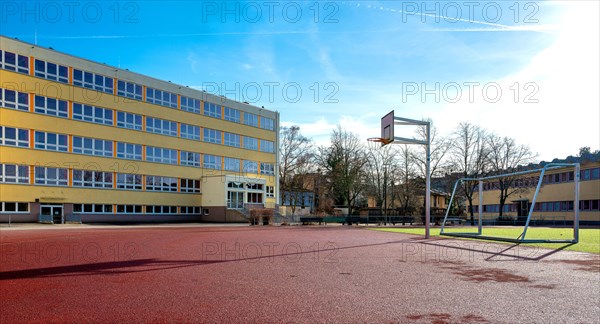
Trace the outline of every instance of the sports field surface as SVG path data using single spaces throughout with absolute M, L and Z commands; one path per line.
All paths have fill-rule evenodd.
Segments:
M 173 226 L 78 226 L 72 227 L 50 226 L 34 229 L 0 228 L 0 323 L 43 322 L 95 323 L 100 322 L 220 322 L 377 323 L 404 322 L 427 323 L 597 323 L 600 313 L 600 256 L 588 253 L 436 237 L 426 240 L 419 236 L 339 226 L 316 227 L 208 226 L 188 225 Z

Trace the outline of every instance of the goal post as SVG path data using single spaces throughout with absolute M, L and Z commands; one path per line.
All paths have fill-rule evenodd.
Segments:
M 540 168 L 498 175 L 476 178 L 464 178 L 458 179 L 455 183 L 447 209 L 441 226 L 440 235 L 446 236 L 471 238 L 519 243 L 577 243 L 579 239 L 579 195 L 580 173 L 580 163 L 549 163 Z M 527 175 L 536 173 L 540 174 L 536 184 L 531 203 L 526 205 L 528 211 L 523 225 L 523 229 L 518 237 L 508 237 L 483 235 L 483 219 L 484 181 L 497 180 L 502 178 L 521 177 Z M 566 168 L 572 169 L 573 175 L 574 190 L 573 199 L 573 234 L 572 238 L 566 239 L 559 239 L 541 238 L 527 239 L 526 237 L 536 206 L 536 202 L 544 181 L 544 176 L 548 170 L 554 170 L 563 169 Z M 478 208 L 477 231 L 467 232 L 459 232 L 449 231 L 446 229 L 447 221 L 452 220 L 449 216 L 459 186 L 466 182 L 473 182 L 477 184 L 478 202 Z

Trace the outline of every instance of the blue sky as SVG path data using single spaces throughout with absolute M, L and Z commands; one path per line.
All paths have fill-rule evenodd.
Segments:
M 392 109 L 399 115 L 415 119 L 430 118 L 443 134 L 449 134 L 460 121 L 471 121 L 499 134 L 516 138 L 520 143 L 527 144 L 545 160 L 575 154 L 581 146 L 600 147 L 599 82 L 599 6 L 597 1 L 565 2 L 497 1 L 493 2 L 399 1 L 309 2 L 251 1 L 175 1 L 75 2 L 68 6 L 61 2 L 2 2 L 1 34 L 40 45 L 177 83 L 225 95 L 231 98 L 280 111 L 283 124 L 299 124 L 305 134 L 324 145 L 332 128 L 339 123 L 365 138 L 379 135 L 379 118 Z

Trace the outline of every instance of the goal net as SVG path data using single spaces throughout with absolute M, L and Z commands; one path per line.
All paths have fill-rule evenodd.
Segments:
M 577 243 L 579 231 L 579 195 L 580 165 L 576 163 L 549 163 L 541 168 L 479 178 L 462 178 L 456 181 L 441 227 L 440 235 L 502 241 L 518 243 Z M 464 202 L 467 190 L 470 190 L 474 216 L 472 219 L 468 204 Z M 467 219 L 463 216 L 453 216 L 456 212 L 456 205 L 466 206 Z M 545 226 L 562 227 L 562 229 L 543 229 L 536 226 Z M 454 201 L 459 195 L 463 197 L 457 205 Z M 466 226 L 451 226 L 466 221 Z

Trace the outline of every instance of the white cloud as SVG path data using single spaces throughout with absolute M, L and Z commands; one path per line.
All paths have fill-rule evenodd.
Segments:
M 599 3 L 594 1 L 568 3 L 568 9 L 561 23 L 560 34 L 552 45 L 538 53 L 525 68 L 501 80 L 497 80 L 503 91 L 502 99 L 496 103 L 486 103 L 481 97 L 481 92 L 476 92 L 480 100 L 470 104 L 465 96 L 457 104 L 447 104 L 439 113 L 432 116 L 434 120 L 443 121 L 442 129 L 446 134 L 461 121 L 469 120 L 497 133 L 515 138 L 521 143 L 530 145 L 533 151 L 539 153 L 542 160 L 549 160 L 577 153 L 580 146 L 600 147 L 600 105 L 598 92 L 600 88 L 599 73 Z M 523 103 L 525 96 L 532 93 L 536 86 L 540 90 L 531 98 L 538 99 L 539 103 Z M 510 88 L 517 82 L 520 86 L 518 104 L 514 102 L 515 91 Z M 529 81 L 534 83 L 528 88 L 523 88 Z

